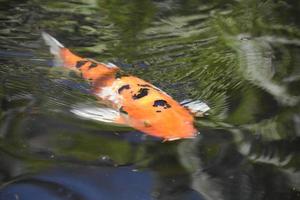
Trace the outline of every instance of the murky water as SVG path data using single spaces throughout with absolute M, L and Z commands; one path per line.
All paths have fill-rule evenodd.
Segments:
M 2 0 L 0 6 L 0 96 L 1 100 L 0 153 L 0 200 L 21 199 L 196 199 L 216 200 L 221 199 L 253 200 L 300 199 L 300 147 L 300 106 L 300 34 L 299 23 L 300 3 L 296 0 L 286 1 L 232 0 L 171 0 L 161 1 L 139 0 L 84 0 L 52 1 L 36 0 L 28 1 Z M 96 101 L 88 92 L 88 85 L 80 78 L 64 69 L 51 67 L 52 58 L 41 38 L 41 31 L 49 32 L 78 54 L 101 61 L 109 61 L 119 65 L 125 71 L 140 77 L 163 89 L 179 101 L 187 98 L 204 100 L 211 108 L 210 116 L 196 120 L 197 127 L 201 133 L 198 138 L 164 143 L 132 129 L 126 129 L 80 119 L 70 112 L 71 105 L 81 102 Z

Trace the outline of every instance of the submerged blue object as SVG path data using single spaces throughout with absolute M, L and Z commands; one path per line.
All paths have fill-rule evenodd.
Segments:
M 33 176 L 24 178 L 10 184 L 0 190 L 0 200 L 14 200 L 18 199 L 23 200 L 31 200 L 35 199 L 46 200 L 99 200 L 103 199 L 108 200 L 113 199 L 148 200 L 152 199 L 151 194 L 153 187 L 153 175 L 148 171 L 136 171 L 131 167 L 120 167 L 116 168 L 112 167 L 79 167 L 77 168 L 60 168 L 52 170 Z

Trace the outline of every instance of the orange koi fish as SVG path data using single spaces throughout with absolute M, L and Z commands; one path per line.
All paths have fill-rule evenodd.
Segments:
M 148 82 L 134 76 L 125 76 L 117 77 L 120 72 L 120 68 L 111 63 L 106 64 L 78 56 L 73 53 L 54 38 L 46 33 L 42 33 L 42 36 L 48 46 L 50 46 L 50 51 L 55 57 L 56 65 L 65 67 L 81 74 L 83 78 L 89 82 L 92 88 L 92 92 L 102 104 L 104 103 L 108 107 L 95 107 L 83 106 L 72 109 L 72 112 L 81 117 L 119 125 L 130 126 L 147 134 L 167 140 L 174 140 L 184 138 L 193 138 L 199 133 L 194 126 L 194 116 L 198 116 L 210 109 L 205 103 L 198 101 L 185 101 L 181 104 L 176 101 L 170 96 L 158 88 Z

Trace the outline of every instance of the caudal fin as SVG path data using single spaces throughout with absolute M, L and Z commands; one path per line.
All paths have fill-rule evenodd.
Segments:
M 50 52 L 53 56 L 54 54 L 54 65 L 57 66 L 63 66 L 69 68 L 74 68 L 77 62 L 81 60 L 82 58 L 74 54 L 68 49 L 63 46 L 60 42 L 46 32 L 42 32 L 42 36 L 45 42 L 50 48 Z
M 50 52 L 55 56 L 60 57 L 60 53 L 62 48 L 64 48 L 64 46 L 58 41 L 53 37 L 47 33 L 46 32 L 42 32 L 42 36 L 45 42 L 50 48 Z
M 63 58 L 61 56 L 61 52 L 64 47 L 62 44 L 53 37 L 47 33 L 46 32 L 42 32 L 42 36 L 45 42 L 50 48 L 50 52 L 53 56 L 54 54 L 54 64 L 55 66 L 59 66 L 63 65 Z
M 61 48 L 64 48 L 64 46 L 58 41 L 53 37 L 47 33 L 46 32 L 42 32 L 42 36 L 46 44 L 50 47 L 50 51 L 52 55 L 58 56 L 60 53 Z

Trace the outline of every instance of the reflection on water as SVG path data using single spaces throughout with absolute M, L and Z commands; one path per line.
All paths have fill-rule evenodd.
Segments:
M 46 192 L 44 198 L 69 199 L 93 199 L 93 196 L 86 196 L 90 191 L 107 199 L 122 198 L 117 193 L 122 191 L 128 199 L 300 199 L 299 151 L 300 121 L 299 109 L 300 89 L 300 58 L 299 1 L 215 0 L 211 1 L 197 0 L 156 1 L 146 0 L 114 1 L 100 0 L 47 1 L 39 0 L 10 1 L 2 0 L 0 11 L 0 96 L 1 100 L 0 151 L 0 178 L 1 184 L 0 197 L 9 194 L 5 199 L 30 198 L 31 191 Z M 51 67 L 51 57 L 40 36 L 41 30 L 46 30 L 80 55 L 93 58 L 97 60 L 114 62 L 127 72 L 136 75 L 157 85 L 180 101 L 187 98 L 204 100 L 212 108 L 209 116 L 195 121 L 201 133 L 196 139 L 162 143 L 137 131 L 79 119 L 69 111 L 72 105 L 85 101 L 96 101 L 89 93 L 88 85 L 79 77 L 64 69 Z M 137 189 L 135 184 L 145 182 Z M 60 181 L 54 180 L 59 175 Z M 75 190 L 73 184 L 78 184 Z

